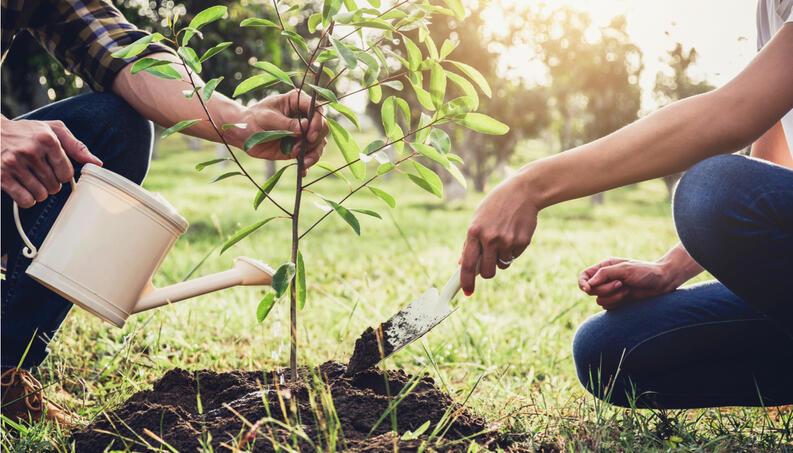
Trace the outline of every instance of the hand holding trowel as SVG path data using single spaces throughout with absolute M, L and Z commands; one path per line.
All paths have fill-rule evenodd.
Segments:
M 369 368 L 421 337 L 455 311 L 449 304 L 460 289 L 460 267 L 454 274 L 440 291 L 433 287 L 411 302 L 388 320 L 374 328 L 368 328 L 356 342 L 354 352 L 348 366 L 347 374 L 350 375 Z

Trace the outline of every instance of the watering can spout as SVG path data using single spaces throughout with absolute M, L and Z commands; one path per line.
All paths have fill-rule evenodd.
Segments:
M 179 283 L 162 288 L 155 288 L 152 284 L 145 290 L 133 310 L 133 314 L 211 292 L 239 285 L 252 286 L 271 285 L 274 270 L 262 262 L 245 257 L 239 257 L 234 260 L 234 267 L 229 270 Z

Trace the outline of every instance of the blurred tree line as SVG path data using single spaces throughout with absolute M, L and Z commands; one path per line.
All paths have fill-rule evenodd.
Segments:
M 436 16 L 429 30 L 437 44 L 446 39 L 460 43 L 454 52 L 454 58 L 477 68 L 488 80 L 493 90 L 492 98 L 481 98 L 481 111 L 508 124 L 512 131 L 504 136 L 486 136 L 448 125 L 447 131 L 467 164 L 462 168 L 476 191 L 485 190 L 494 173 L 503 169 L 521 142 L 541 137 L 554 152 L 563 151 L 606 135 L 637 119 L 641 103 L 640 75 L 644 68 L 641 50 L 629 39 L 624 16 L 616 16 L 607 26 L 594 28 L 589 14 L 568 6 L 553 8 L 531 2 L 514 2 L 506 7 L 486 2 L 466 2 L 470 14 L 463 22 L 448 16 Z M 255 73 L 251 64 L 259 59 L 268 60 L 288 70 L 297 68 L 294 54 L 272 28 L 243 28 L 235 25 L 248 16 L 275 19 L 270 2 L 243 0 L 114 0 L 114 4 L 140 29 L 163 32 L 168 14 L 176 12 L 187 22 L 196 12 L 214 4 L 226 4 L 233 20 L 219 21 L 205 28 L 200 51 L 222 41 L 232 41 L 234 52 L 222 53 L 206 69 L 205 77 L 226 77 L 217 89 L 229 96 L 237 84 Z M 88 90 L 82 81 L 59 66 L 28 33 L 19 33 L 2 67 L 2 114 L 13 117 L 58 99 L 62 99 Z M 678 44 L 668 54 L 669 71 L 657 74 L 654 92 L 660 103 L 667 103 L 713 89 L 708 83 L 693 80 L 688 71 L 697 59 L 696 51 Z M 306 0 L 293 20 L 300 34 L 307 35 L 306 18 L 321 8 L 321 0 Z M 383 97 L 397 93 L 419 108 L 410 89 L 395 93 L 386 88 Z M 538 80 L 526 71 L 527 67 L 541 65 L 543 76 Z M 239 97 L 243 103 L 266 94 L 255 90 Z M 499 27 L 492 27 L 493 8 L 498 8 Z M 670 189 L 675 180 L 673 175 L 665 179 Z M 602 202 L 602 195 L 593 198 L 593 202 Z

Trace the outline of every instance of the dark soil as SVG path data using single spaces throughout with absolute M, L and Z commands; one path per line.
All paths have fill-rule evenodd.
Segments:
M 368 327 L 356 341 L 353 354 L 349 362 L 346 375 L 349 376 L 372 367 L 376 365 L 379 361 L 388 356 L 393 352 L 393 345 L 391 345 L 386 332 L 390 325 L 390 321 L 380 325 L 375 329 Z
M 246 448 L 256 452 L 274 452 L 274 442 L 304 451 L 328 450 L 332 448 L 339 451 L 393 451 L 396 441 L 400 451 L 415 451 L 448 412 L 451 416 L 442 439 L 432 448 L 442 451 L 463 451 L 469 442 L 453 442 L 474 435 L 480 444 L 491 444 L 498 441 L 492 433 L 482 433 L 487 429 L 484 420 L 471 414 L 436 387 L 431 377 L 411 377 L 401 370 L 384 372 L 377 369 L 371 369 L 349 376 L 345 376 L 346 366 L 337 362 L 327 362 L 312 371 L 302 368 L 301 378 L 294 382 L 286 381 L 287 369 L 270 373 L 237 371 L 226 373 L 177 369 L 169 371 L 149 390 L 136 393 L 117 409 L 97 417 L 89 426 L 73 435 L 77 452 L 101 452 L 112 444 L 112 449 L 146 450 L 145 442 L 156 448 L 161 446 L 158 437 L 180 452 L 196 452 L 203 439 L 208 439 L 216 451 L 231 451 L 223 446 Z M 392 431 L 392 418 L 387 416 L 372 430 L 394 400 L 387 395 L 397 395 L 417 383 L 396 407 L 397 436 Z M 404 432 L 418 430 L 428 419 L 432 426 L 417 440 L 401 440 Z M 272 420 L 276 420 L 300 427 L 310 441 L 302 439 Z M 329 445 L 328 433 L 337 425 L 335 447 Z M 329 415 L 328 389 L 336 416 Z M 240 415 L 251 424 L 261 422 L 255 430 L 241 420 Z

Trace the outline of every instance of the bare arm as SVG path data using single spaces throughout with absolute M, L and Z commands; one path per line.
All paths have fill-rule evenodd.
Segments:
M 180 63 L 171 65 L 184 76 L 182 80 L 166 80 L 145 72 L 131 74 L 129 65 L 114 79 L 113 92 L 120 96 L 145 117 L 168 128 L 181 120 L 204 119 L 183 131 L 188 134 L 214 141 L 220 141 L 196 97 L 187 99 L 182 91 L 192 89 L 185 70 Z M 207 107 L 218 128 L 225 124 L 246 124 L 246 128 L 231 128 L 223 133 L 230 146 L 242 148 L 246 138 L 256 132 L 264 130 L 289 130 L 301 136 L 301 126 L 295 117 L 308 112 L 310 100 L 308 95 L 293 90 L 289 94 L 273 96 L 257 103 L 250 107 L 245 107 L 218 92 L 211 97 Z M 307 168 L 317 162 L 326 142 L 327 126 L 320 112 L 316 112 L 307 135 L 309 146 L 305 162 Z M 293 155 L 286 156 L 281 153 L 277 141 L 258 145 L 249 152 L 252 156 L 270 159 L 292 159 L 298 148 L 294 148 Z M 168 53 L 156 53 L 149 57 L 179 62 L 178 57 Z M 193 81 L 200 87 L 205 83 L 193 73 Z M 301 119 L 303 129 L 307 123 L 307 119 Z
M 468 231 L 463 253 L 461 284 L 467 295 L 473 292 L 477 261 L 481 258 L 480 274 L 485 278 L 493 278 L 500 259 L 506 262 L 522 253 L 528 245 L 535 229 L 537 213 L 541 209 L 554 204 L 621 186 L 681 171 L 700 161 L 717 154 L 737 151 L 760 137 L 793 107 L 793 88 L 793 70 L 793 24 L 786 24 L 741 73 L 721 89 L 677 102 L 608 136 L 566 152 L 530 163 L 494 189 L 478 207 Z

